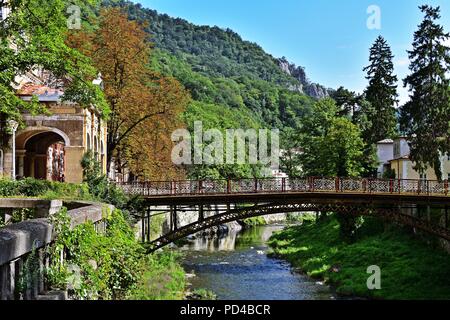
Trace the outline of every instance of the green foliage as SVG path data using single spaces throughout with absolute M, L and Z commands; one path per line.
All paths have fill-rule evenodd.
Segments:
M 33 280 L 41 277 L 41 271 L 39 267 L 39 256 L 35 248 L 33 249 L 26 258 L 24 263 L 19 273 L 18 278 L 16 289 L 22 299 L 23 298 L 27 290 L 32 290 Z
M 395 179 L 396 177 L 396 173 L 395 169 L 393 169 L 389 167 L 390 168 L 386 168 L 388 169 L 384 171 L 383 175 L 383 179 Z
M 362 217 L 353 216 L 344 214 L 338 214 L 340 213 L 336 214 L 336 219 L 339 223 L 340 236 L 344 241 L 348 241 L 351 242 L 355 241 L 357 231 L 362 225 L 364 221 L 364 218 Z
M 287 128 L 282 132 L 281 137 L 281 142 L 284 150 L 280 158 L 280 169 L 284 172 L 291 178 L 297 178 L 302 176 L 303 174 L 301 167 L 301 161 L 300 152 L 301 148 L 300 143 L 300 133 L 291 128 Z
M 241 222 L 246 226 L 256 226 L 267 225 L 267 223 L 265 219 L 261 216 L 257 216 L 259 217 L 254 217 L 245 219 Z
M 450 262 L 450 256 L 440 249 L 429 245 L 400 228 L 392 226 L 389 230 L 384 231 L 383 224 L 379 220 L 372 218 L 367 218 L 357 233 L 355 242 L 351 244 L 341 239 L 338 221 L 333 216 L 314 224 L 309 224 L 288 228 L 276 234 L 271 238 L 270 243 L 275 255 L 288 260 L 296 267 L 300 268 L 311 276 L 324 279 L 329 283 L 336 287 L 337 293 L 362 297 L 389 299 L 447 299 L 450 294 L 450 281 L 447 275 L 447 267 Z M 378 265 L 381 269 L 381 290 L 369 290 L 365 284 L 370 275 L 366 272 L 369 265 Z
M 152 68 L 166 75 L 175 77 L 189 90 L 194 101 L 203 103 L 214 109 L 218 108 L 234 114 L 230 119 L 239 119 L 238 115 L 245 116 L 237 123 L 246 124 L 246 128 L 255 128 L 263 125 L 281 128 L 286 126 L 295 127 L 300 123 L 302 117 L 309 112 L 314 100 L 300 93 L 291 91 L 278 85 L 257 78 L 240 75 L 235 77 L 214 76 L 195 71 L 192 66 L 185 62 L 161 49 L 155 49 L 152 55 Z M 187 109 L 187 116 L 197 115 L 195 112 L 191 115 L 193 109 Z M 214 121 L 223 121 L 223 117 Z M 228 128 L 221 126 L 217 128 Z M 208 113 L 204 116 L 208 118 Z
M 97 199 L 112 204 L 118 208 L 122 209 L 126 208 L 129 200 L 122 190 L 114 184 L 109 182 L 106 175 L 102 173 L 101 165 L 92 151 L 87 151 L 84 155 L 81 162 L 83 173 L 84 181 L 88 187 L 90 194 Z
M 27 178 L 15 181 L 6 179 L 0 179 L 0 197 L 37 197 L 49 199 L 82 199 L 89 200 L 91 199 L 88 188 L 85 184 L 73 184 L 56 182 L 44 180 L 39 180 L 32 178 Z
M 411 74 L 404 79 L 404 85 L 410 90 L 410 101 L 401 107 L 400 114 L 401 129 L 407 136 L 410 143 L 410 158 L 415 164 L 417 171 L 423 173 L 427 167 L 433 168 L 438 179 L 442 179 L 440 156 L 444 154 L 450 153 L 450 141 L 449 137 L 450 127 L 450 79 L 448 75 L 450 68 L 450 47 L 444 43 L 450 38 L 450 34 L 444 31 L 443 27 L 436 22 L 440 19 L 440 8 L 425 5 L 420 7 L 425 16 L 423 21 L 414 35 L 413 50 L 409 51 L 410 67 Z
M 158 238 L 162 235 L 164 222 L 166 221 L 166 218 L 164 214 L 159 214 L 151 217 L 150 229 L 151 239 L 152 240 L 154 240 Z
M 286 220 L 289 223 L 294 223 L 305 224 L 312 223 L 316 221 L 316 214 L 314 213 L 287 213 Z
M 341 86 L 330 96 L 335 100 L 336 104 L 339 108 L 339 115 L 344 116 L 351 116 L 355 114 L 357 108 L 360 103 L 361 96 L 360 98 L 355 92 L 350 91 Z
M 103 2 L 104 5 L 118 5 L 125 8 L 130 17 L 141 22 L 150 22 L 147 27 L 148 33 L 152 35 L 152 39 L 157 47 L 166 50 L 179 59 L 190 64 L 195 71 L 214 78 L 230 78 L 242 76 L 255 79 L 260 79 L 268 82 L 285 86 L 298 85 L 298 81 L 284 72 L 279 67 L 275 58 L 268 54 L 258 45 L 244 40 L 236 33 L 229 29 L 224 30 L 218 27 L 196 26 L 182 19 L 170 17 L 164 14 L 158 14 L 155 10 L 145 9 L 140 5 L 125 1 L 108 0 Z
M 365 159 L 370 155 L 364 154 L 365 145 L 361 137 L 361 133 L 359 127 L 346 118 L 337 116 L 338 109 L 333 100 L 328 98 L 318 101 L 314 106 L 313 113 L 304 120 L 304 124 L 300 132 L 300 141 L 303 151 L 299 156 L 303 171 L 306 175 L 315 176 L 361 176 L 364 172 L 364 167 Z
M 184 298 L 185 282 L 185 276 L 184 271 L 178 262 L 179 256 L 176 252 L 170 251 L 166 251 L 148 256 L 144 258 L 146 270 L 141 277 L 135 289 L 130 292 L 128 298 L 134 300 L 180 300 Z
M 105 234 L 97 233 L 92 223 L 85 223 L 70 230 L 70 221 L 67 215 L 67 211 L 63 210 L 53 218 L 53 223 L 56 227 L 58 236 L 51 248 L 51 265 L 47 273 L 51 286 L 65 290 L 71 279 L 75 280 L 71 285 L 72 296 L 77 299 L 116 299 L 123 298 L 126 294 L 137 283 L 142 267 L 140 259 L 143 254 L 143 248 L 136 242 L 133 232 L 119 210 L 115 210 L 107 219 L 107 230 Z M 65 255 L 65 259 L 61 263 L 60 256 Z M 71 274 L 74 270 L 77 272 Z
M 19 209 L 14 209 L 12 213 L 11 223 L 16 223 L 24 221 L 31 219 L 34 219 L 35 215 L 35 210 L 31 208 L 21 208 Z
M 206 300 L 210 301 L 213 300 L 217 300 L 217 295 L 213 292 L 209 290 L 203 289 L 195 289 L 187 298 L 187 300 L 198 300 L 196 301 Z

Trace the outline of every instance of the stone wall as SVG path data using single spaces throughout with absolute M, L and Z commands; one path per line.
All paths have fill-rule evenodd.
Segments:
M 30 220 L 4 227 L 0 229 L 0 300 L 25 299 L 25 300 L 34 299 L 40 299 L 45 298 L 41 295 L 45 290 L 45 285 L 43 277 L 43 272 L 45 268 L 49 264 L 48 258 L 45 254 L 45 248 L 52 243 L 55 236 L 49 216 L 54 208 L 50 206 L 46 217 Z M 80 202 L 81 207 L 67 211 L 72 221 L 72 227 L 90 221 L 95 224 L 97 230 L 104 230 L 106 226 L 103 220 L 106 211 L 110 210 L 114 210 L 114 206 L 95 203 L 85 202 Z M 19 290 L 19 282 L 24 281 L 21 277 L 21 273 L 24 267 L 31 258 L 38 261 L 33 265 L 39 270 L 34 270 L 31 277 L 26 278 L 26 291 Z M 49 298 L 63 297 L 66 295 L 59 293 L 55 294 L 51 293 Z

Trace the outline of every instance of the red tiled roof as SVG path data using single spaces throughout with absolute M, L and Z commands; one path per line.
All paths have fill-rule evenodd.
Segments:
M 34 95 L 41 96 L 60 96 L 64 94 L 64 92 L 60 89 L 51 88 L 43 85 L 30 83 L 27 83 L 23 85 L 17 91 L 17 95 L 22 96 L 30 96 Z

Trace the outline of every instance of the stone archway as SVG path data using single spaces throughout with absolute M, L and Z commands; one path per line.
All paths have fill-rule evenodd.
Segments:
M 70 145 L 70 141 L 66 134 L 55 128 L 38 128 L 40 129 L 27 128 L 25 131 L 19 132 L 16 138 L 16 165 L 18 177 L 32 177 L 37 179 L 41 179 L 57 181 L 65 181 L 66 157 L 65 148 Z

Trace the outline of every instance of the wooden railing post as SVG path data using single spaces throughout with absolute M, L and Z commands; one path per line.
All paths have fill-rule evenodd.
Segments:
M 254 192 L 257 193 L 258 191 L 258 179 L 255 179 L 254 182 Z
M 337 177 L 335 179 L 335 190 L 337 194 L 340 190 L 340 179 L 341 178 Z
M 231 180 L 229 179 L 227 179 L 227 193 L 230 194 L 231 192 Z
M 444 192 L 447 197 L 448 193 L 449 182 L 450 181 L 446 180 L 444 182 Z
M 282 180 L 282 192 L 285 192 L 286 190 L 286 178 L 283 177 Z
M 391 178 L 389 181 L 389 192 L 392 193 L 393 193 L 393 181 Z

